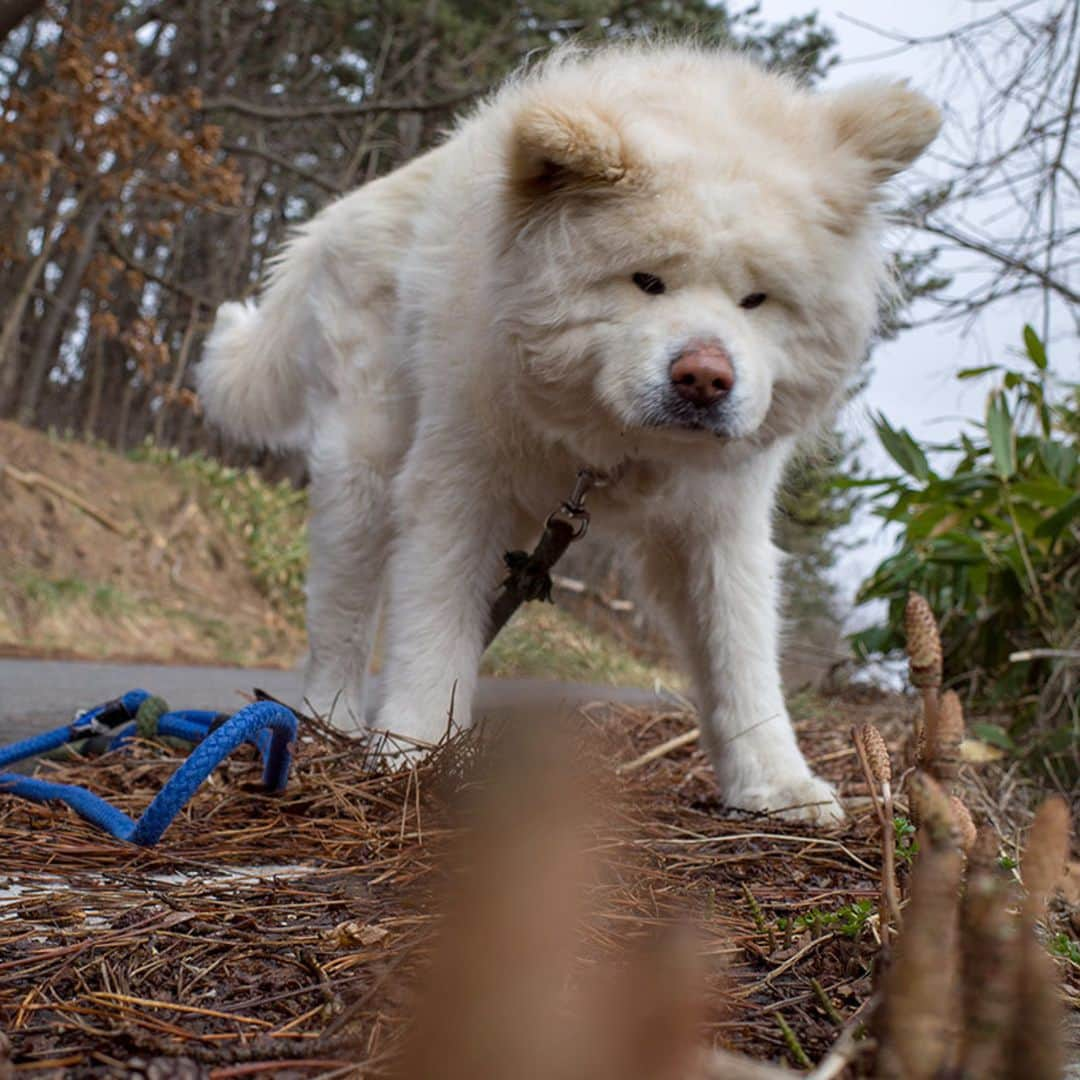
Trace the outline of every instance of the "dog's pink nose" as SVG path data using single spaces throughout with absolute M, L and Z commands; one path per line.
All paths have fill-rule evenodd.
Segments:
M 709 407 L 731 392 L 735 382 L 735 375 L 730 356 L 724 347 L 718 343 L 691 342 L 676 359 L 671 368 L 671 380 L 678 394 L 684 399 L 700 407 Z

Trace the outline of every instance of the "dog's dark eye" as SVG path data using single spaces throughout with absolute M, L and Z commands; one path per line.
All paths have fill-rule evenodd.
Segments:
M 739 303 L 739 306 L 745 309 L 750 309 L 757 308 L 767 300 L 767 294 L 763 292 L 757 292 L 746 295 Z
M 652 274 L 643 272 L 638 272 L 632 275 L 632 280 L 635 285 L 644 292 L 650 295 L 656 295 L 663 294 L 666 290 L 666 285 L 660 278 Z

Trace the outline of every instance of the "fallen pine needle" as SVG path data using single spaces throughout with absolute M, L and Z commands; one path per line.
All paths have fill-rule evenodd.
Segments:
M 772 982 L 776 978 L 793 967 L 809 953 L 820 945 L 834 939 L 836 935 L 830 932 L 812 939 L 792 956 L 770 972 L 761 980 L 732 994 L 732 998 L 737 1000 L 742 999 L 768 987 Z
M 615 772 L 620 775 L 626 775 L 636 771 L 648 764 L 665 756 L 674 751 L 696 743 L 700 737 L 700 728 L 696 728 L 674 737 L 662 743 L 629 762 L 618 767 Z
M 290 1069 L 315 1069 L 338 1068 L 345 1066 L 355 1067 L 355 1063 L 349 1062 L 339 1059 L 327 1059 L 311 1058 L 287 1060 L 283 1059 L 259 1062 L 250 1062 L 232 1066 L 213 1069 L 210 1073 L 210 1080 L 229 1080 L 229 1078 L 266 1073 L 275 1073 Z
M 263 1019 L 211 1009 L 131 996 L 107 991 L 90 993 L 89 997 L 96 1000 L 105 999 L 129 1005 L 179 1012 L 258 1025 L 264 1027 L 273 1027 L 273 1024 Z

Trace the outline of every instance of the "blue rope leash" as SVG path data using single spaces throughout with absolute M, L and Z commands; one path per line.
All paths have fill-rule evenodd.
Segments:
M 0 791 L 38 802 L 62 801 L 87 820 L 118 838 L 141 846 L 154 846 L 177 815 L 212 771 L 245 741 L 257 746 L 263 761 L 263 784 L 270 792 L 279 792 L 286 787 L 291 763 L 291 748 L 297 736 L 298 719 L 288 708 L 276 702 L 264 700 L 247 705 L 229 718 L 206 710 L 175 710 L 157 718 L 156 733 L 196 744 L 194 749 L 136 821 L 102 798 L 81 787 L 47 781 L 0 771 Z M 111 734 L 110 750 L 130 740 L 136 729 L 134 721 L 141 705 L 151 696 L 144 690 L 132 690 L 120 698 L 79 714 L 71 724 L 0 749 L 0 769 L 92 735 Z
M 0 768 L 57 749 L 65 744 L 95 735 L 113 731 L 117 725 L 135 717 L 140 706 L 150 696 L 146 690 L 134 689 L 116 699 L 79 713 L 71 723 L 54 731 L 40 734 L 0 749 Z

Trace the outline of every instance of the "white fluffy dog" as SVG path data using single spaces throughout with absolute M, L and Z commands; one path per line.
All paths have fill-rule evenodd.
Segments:
M 702 730 L 725 799 L 731 806 L 823 821 L 840 815 L 832 790 L 809 770 L 790 726 L 778 675 L 778 559 L 769 537 L 774 491 L 797 440 L 819 429 L 866 349 L 885 277 L 878 208 L 883 183 L 914 160 L 936 135 L 940 114 L 924 97 L 896 82 L 868 82 L 839 92 L 814 93 L 737 55 L 690 47 L 653 45 L 559 54 L 512 80 L 466 118 L 439 148 L 330 205 L 296 235 L 277 260 L 259 304 L 222 306 L 201 367 L 200 393 L 208 416 L 240 440 L 307 450 L 312 503 L 307 694 L 314 706 L 363 721 L 365 677 L 381 599 L 387 603 L 386 691 L 377 726 L 424 740 L 439 740 L 455 685 L 456 717 L 468 718 L 489 612 L 507 548 L 531 547 L 546 516 L 565 497 L 580 467 L 619 471 L 620 480 L 590 497 L 594 530 L 611 534 L 634 565 L 696 683 Z

